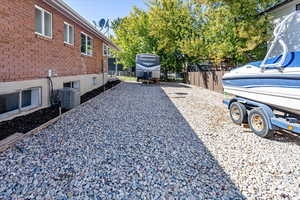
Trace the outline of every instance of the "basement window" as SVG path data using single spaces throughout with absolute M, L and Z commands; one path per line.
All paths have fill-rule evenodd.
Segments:
M 70 24 L 69 24 L 66 22 L 64 22 L 64 43 L 72 45 L 74 44 L 74 26 Z
M 38 6 L 35 6 L 35 33 L 37 34 L 45 37 L 52 38 L 52 14 L 44 9 Z
M 84 55 L 92 56 L 93 52 L 93 39 L 88 35 L 82 32 L 81 35 L 81 53 Z
M 41 88 L 32 88 L 30 89 L 29 89 L 12 93 L 0 95 L 0 118 L 4 118 L 14 114 L 18 114 L 22 111 L 27 110 L 38 107 L 41 105 Z
M 297 11 L 300 10 L 300 4 L 296 4 L 296 9 Z
M 41 89 L 39 88 L 32 88 L 28 90 L 25 90 L 21 91 L 21 109 L 29 109 L 37 107 L 41 104 Z
M 69 88 L 78 89 L 79 91 L 80 87 L 80 81 L 71 81 L 73 82 L 68 82 L 64 83 L 63 87 L 65 88 Z
M 19 94 L 18 92 L 16 93 L 12 93 L 8 94 L 0 95 L 0 116 L 1 116 L 6 113 L 9 113 L 14 111 L 18 111 L 19 107 Z

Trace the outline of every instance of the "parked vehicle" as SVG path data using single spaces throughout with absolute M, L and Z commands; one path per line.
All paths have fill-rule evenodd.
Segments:
M 137 81 L 142 80 L 152 80 L 159 81 L 160 79 L 160 68 L 161 70 L 160 63 L 160 57 L 156 55 L 148 54 L 140 54 L 136 56 L 136 73 Z
M 272 136 L 275 130 L 282 129 L 288 130 L 300 134 L 300 44 L 299 37 L 297 40 L 298 44 L 294 43 L 297 41 L 290 42 L 291 38 L 285 35 L 296 27 L 291 24 L 299 23 L 300 13 L 298 10 L 289 15 L 275 28 L 274 35 L 274 39 L 264 60 L 257 62 L 253 62 L 239 68 L 233 70 L 229 73 L 225 74 L 223 78 L 223 84 L 225 93 L 232 95 L 234 97 L 224 101 L 230 111 L 231 118 L 234 123 L 239 124 L 248 123 L 253 132 L 262 137 L 268 137 Z

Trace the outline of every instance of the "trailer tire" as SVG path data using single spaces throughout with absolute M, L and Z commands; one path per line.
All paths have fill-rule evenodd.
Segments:
M 250 129 L 258 136 L 262 137 L 263 138 L 272 138 L 274 134 L 274 130 L 270 130 L 272 129 L 269 127 L 268 119 L 264 112 L 259 108 L 256 108 L 251 110 L 248 117 L 248 121 Z
M 233 122 L 234 123 L 240 125 L 244 123 L 247 123 L 247 110 L 245 106 L 245 105 L 242 104 L 238 102 L 233 102 L 230 106 L 230 115 L 231 119 Z

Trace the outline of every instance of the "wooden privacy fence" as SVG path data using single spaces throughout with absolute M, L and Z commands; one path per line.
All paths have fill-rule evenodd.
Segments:
M 193 85 L 208 89 L 214 91 L 221 93 L 223 93 L 222 79 L 223 75 L 227 72 L 222 70 L 223 71 L 206 71 L 192 72 L 188 72 L 188 79 L 190 84 Z

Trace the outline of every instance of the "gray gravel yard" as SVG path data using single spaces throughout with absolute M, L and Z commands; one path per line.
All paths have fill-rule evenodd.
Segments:
M 222 103 L 223 95 L 199 88 L 173 83 L 157 85 L 145 85 L 133 83 L 122 83 L 113 89 L 101 94 L 89 102 L 71 111 L 56 123 L 41 131 L 37 136 L 25 138 L 14 147 L 0 154 L 0 199 L 117 199 L 279 199 L 300 199 L 300 139 L 292 136 L 277 136 L 272 140 L 261 139 L 247 130 L 232 124 Z

